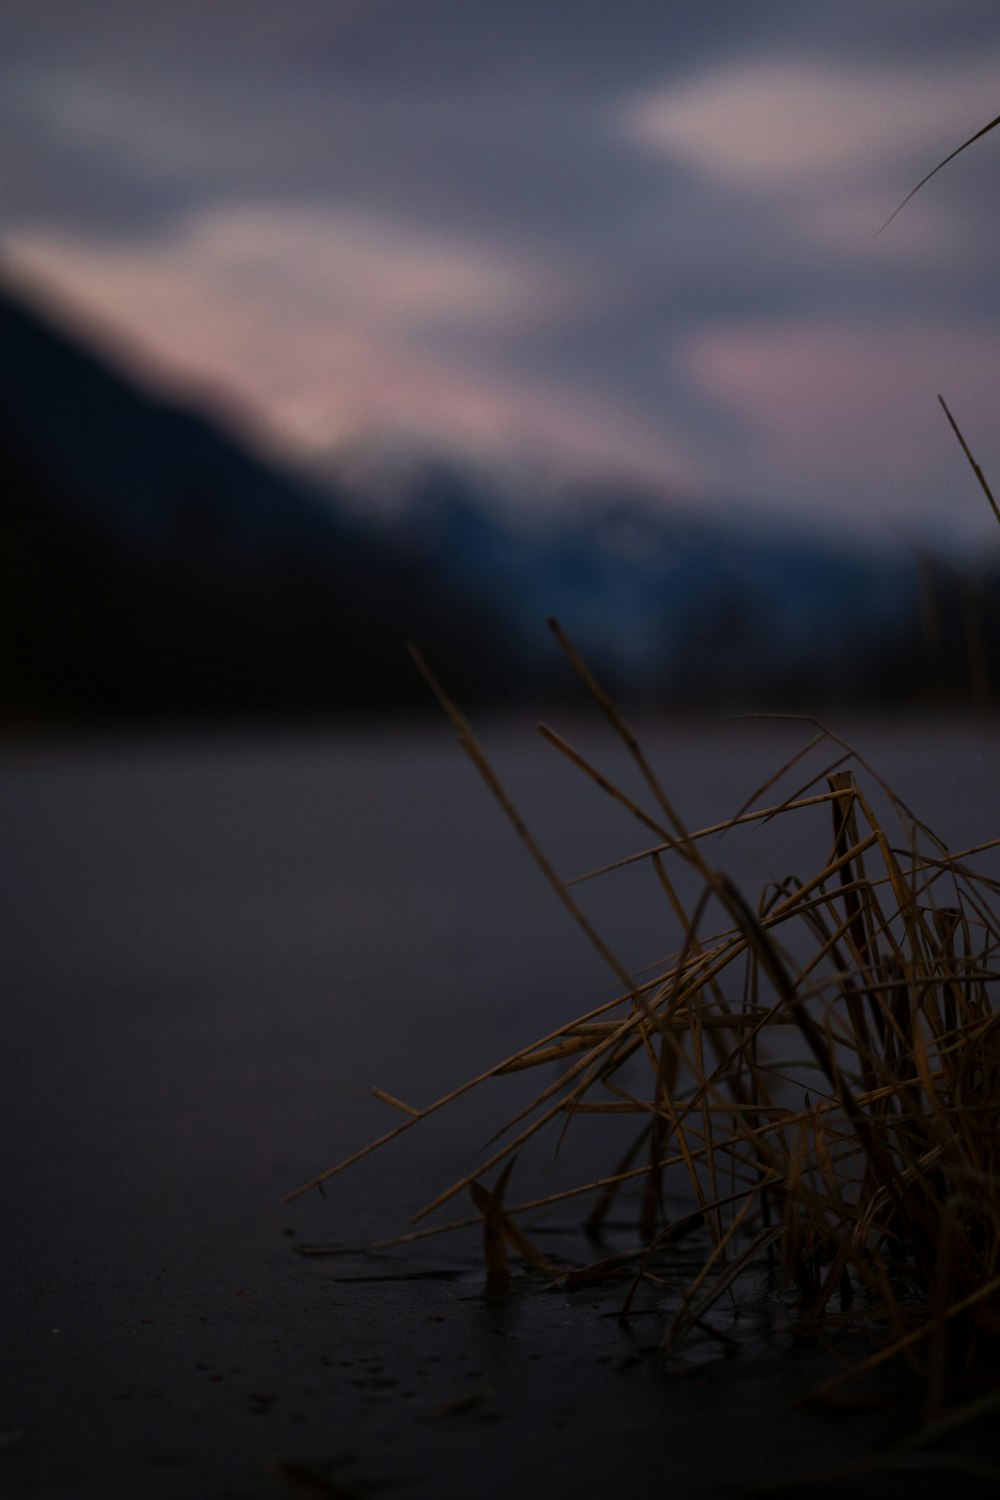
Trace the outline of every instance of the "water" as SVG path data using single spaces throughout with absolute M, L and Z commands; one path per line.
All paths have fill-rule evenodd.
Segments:
M 418 1105 L 620 988 L 567 916 L 446 729 L 351 730 L 333 735 L 24 747 L 0 755 L 4 917 L 0 953 L 6 1005 L 1 1084 L 10 1122 L 0 1152 L 13 1233 L 4 1250 L 12 1360 L 0 1385 L 0 1430 L 25 1433 L 2 1458 L 29 1494 L 110 1494 L 273 1493 L 260 1474 L 268 1452 L 328 1452 L 356 1438 L 346 1471 L 371 1484 L 390 1432 L 399 1449 L 396 1483 L 436 1462 L 426 1444 L 415 1458 L 401 1414 L 427 1395 L 415 1373 L 431 1317 L 450 1320 L 452 1361 L 474 1346 L 479 1366 L 497 1360 L 497 1328 L 461 1308 L 449 1283 L 409 1292 L 406 1302 L 332 1289 L 329 1268 L 287 1254 L 293 1239 L 365 1238 L 400 1228 L 408 1212 L 460 1170 L 523 1085 L 515 1079 L 447 1115 L 372 1164 L 287 1208 L 279 1198 L 399 1118 L 368 1093 L 372 1083 Z M 857 726 L 847 735 L 954 849 L 1000 834 L 1000 786 L 992 738 L 967 726 Z M 564 878 L 654 843 L 653 836 L 522 725 L 503 724 L 484 734 L 502 778 Z M 649 726 L 643 735 L 681 816 L 693 827 L 729 816 L 810 734 L 802 725 Z M 631 970 L 671 952 L 677 933 L 645 868 L 635 867 L 576 890 Z M 356 1383 L 341 1390 L 339 1415 L 304 1393 L 277 1436 L 243 1386 L 325 1390 L 338 1343 L 349 1366 L 392 1344 L 394 1320 L 415 1330 L 407 1358 L 414 1398 Z M 830 815 L 822 808 L 706 849 L 747 890 L 827 853 Z M 573 1325 L 597 1367 L 622 1357 L 620 1330 L 555 1317 L 551 1303 L 516 1334 L 526 1361 L 534 1327 L 550 1354 L 554 1328 Z M 572 725 L 567 736 L 637 794 L 640 782 L 602 727 Z M 538 1380 L 531 1387 L 538 1445 L 558 1416 Z M 229 1373 L 209 1388 L 203 1365 Z M 510 1413 L 525 1422 L 512 1387 Z
M 385 1126 L 386 1110 L 365 1096 L 372 1083 L 419 1105 L 539 1035 L 619 992 L 620 983 L 569 918 L 446 728 L 274 739 L 97 745 L 8 752 L 0 765 L 5 857 L 2 962 L 11 1026 L 44 1078 L 68 1091 L 80 1085 L 79 1058 L 96 1050 L 114 1077 L 116 1130 L 139 1104 L 176 1134 L 211 1106 L 217 1130 L 238 1133 L 247 1110 L 287 1146 L 288 1185 L 326 1165 L 331 1135 L 346 1151 Z M 656 838 L 522 725 L 502 725 L 483 735 L 500 775 L 561 877 L 569 878 L 650 845 Z M 860 727 L 848 737 L 954 849 L 1000 834 L 1000 779 L 988 737 L 963 727 Z M 733 813 L 813 732 L 801 724 L 736 723 L 714 729 L 649 727 L 643 737 L 671 798 L 689 827 L 709 825 Z M 576 888 L 574 893 L 626 967 L 635 972 L 674 951 L 679 933 L 646 866 L 641 864 Z M 703 847 L 752 897 L 767 879 L 817 868 L 829 850 L 829 812 L 823 807 Z M 573 743 L 638 797 L 641 782 L 609 733 L 590 724 L 566 731 Z M 840 752 L 826 746 L 781 785 L 786 796 Z M 680 888 L 693 898 L 698 884 L 674 867 Z

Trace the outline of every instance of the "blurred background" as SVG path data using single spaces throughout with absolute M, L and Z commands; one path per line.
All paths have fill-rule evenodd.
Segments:
M 943 393 L 983 469 L 1000 479 L 999 132 L 985 137 L 929 183 L 881 235 L 878 229 L 921 175 L 1000 111 L 1000 19 L 992 0 L 713 1 L 583 0 L 170 0 L 0 0 L 0 528 L 0 722 L 10 732 L 62 725 L 288 720 L 413 709 L 428 699 L 402 647 L 412 638 L 456 693 L 500 705 L 561 692 L 561 669 L 543 623 L 554 612 L 616 691 L 647 707 L 817 707 L 833 703 L 987 711 L 999 652 L 1000 532 L 935 398 Z

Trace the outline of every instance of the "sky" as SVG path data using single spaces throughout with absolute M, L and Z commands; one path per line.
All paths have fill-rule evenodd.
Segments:
M 0 0 L 0 275 L 102 336 L 143 374 L 210 405 L 285 457 L 320 464 L 353 438 L 387 434 L 500 463 L 531 461 L 595 478 L 637 477 L 707 509 L 717 505 L 866 536 L 975 545 L 995 540 L 993 522 L 935 399 L 944 394 L 983 468 L 1000 482 L 1000 130 L 985 137 L 931 181 L 881 235 L 878 228 L 928 168 L 1000 112 L 1000 6 L 982 0 L 378 0 Z

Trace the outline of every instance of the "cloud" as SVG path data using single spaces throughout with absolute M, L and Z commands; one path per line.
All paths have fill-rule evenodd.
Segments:
M 697 169 L 722 182 L 748 190 L 795 186 L 831 175 L 878 179 L 886 167 L 920 157 L 930 165 L 995 116 L 1000 106 L 1000 56 L 933 66 L 821 65 L 809 60 L 760 58 L 704 72 L 688 80 L 673 81 L 626 101 L 618 110 L 619 128 L 635 143 Z
M 9 35 L 0 64 L 0 225 L 19 272 L 118 334 L 134 363 L 222 403 L 285 446 L 313 453 L 354 428 L 399 424 L 447 444 L 553 448 L 594 470 L 640 469 L 712 495 L 751 496 L 804 511 L 846 507 L 857 520 L 877 517 L 880 507 L 929 511 L 960 482 L 948 432 L 935 429 L 937 381 L 977 423 L 991 377 L 997 307 L 995 175 L 1000 132 L 964 155 L 878 240 L 873 232 L 922 173 L 1000 109 L 996 0 L 868 0 L 867 5 L 805 6 L 790 0 L 719 0 L 700 8 L 579 0 L 572 24 L 535 0 L 363 0 L 245 0 L 240 28 L 200 0 L 147 10 L 131 0 L 103 0 L 82 14 L 77 0 L 5 0 Z
M 487 244 L 414 230 L 402 222 L 352 211 L 265 205 L 215 210 L 196 217 L 168 239 L 136 242 L 40 232 L 7 235 L 3 258 L 15 278 L 76 308 L 147 376 L 205 395 L 278 446 L 303 455 L 322 451 L 359 429 L 387 426 L 503 450 L 507 445 L 559 449 L 568 460 L 679 479 L 688 476 L 682 452 L 631 415 L 627 405 L 504 362 L 503 351 L 509 343 L 582 314 L 594 293 L 584 276 Z
M 677 361 L 684 376 L 707 403 L 727 414 L 731 426 L 719 478 L 733 485 L 749 472 L 773 485 L 773 494 L 786 496 L 792 508 L 827 506 L 829 518 L 867 527 L 937 519 L 957 534 L 983 528 L 990 519 L 937 403 L 938 392 L 944 395 L 986 468 L 1000 466 L 1000 449 L 988 450 L 995 429 L 995 382 L 988 375 L 1000 371 L 1000 329 L 956 325 L 863 327 L 816 320 L 724 325 L 695 334 Z

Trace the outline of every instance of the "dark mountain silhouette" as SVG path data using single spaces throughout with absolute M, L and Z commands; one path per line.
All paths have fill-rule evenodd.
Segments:
M 0 612 L 0 706 L 7 720 L 49 718 L 239 717 L 397 707 L 426 702 L 426 692 L 404 650 L 407 638 L 417 639 L 463 692 L 473 697 L 511 670 L 505 647 L 484 610 L 459 586 L 449 586 L 401 558 L 339 510 L 333 495 L 258 459 L 204 416 L 146 394 L 109 364 L 10 294 L 0 293 Z

